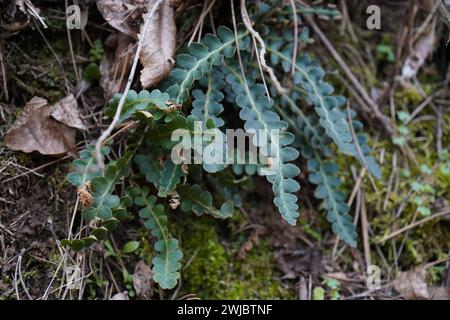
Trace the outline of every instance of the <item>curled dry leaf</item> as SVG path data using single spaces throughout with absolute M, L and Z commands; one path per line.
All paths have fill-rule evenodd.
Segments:
M 7 2 L 1 5 L 3 6 L 1 13 L 3 14 L 0 17 L 0 33 L 1 37 L 8 37 L 16 34 L 26 27 L 30 20 L 29 16 L 26 9 L 25 0 L 12 0 Z
M 419 38 L 414 47 L 410 55 L 406 59 L 402 68 L 402 77 L 406 79 L 410 79 L 416 76 L 419 70 L 423 65 L 428 56 L 432 53 L 436 39 L 435 32 L 435 28 L 434 23 L 429 32 L 420 38 Z
M 129 300 L 129 297 L 127 291 L 122 292 L 118 293 L 113 296 L 112 296 L 110 300 Z
M 430 295 L 428 287 L 426 283 L 426 270 L 423 268 L 421 268 L 406 272 L 400 272 L 394 281 L 394 288 L 398 291 L 400 295 L 406 299 L 412 299 L 416 300 L 425 299 L 430 299 Z
M 175 52 L 176 38 L 176 28 L 174 16 L 174 10 L 171 1 L 164 1 L 160 6 L 157 13 L 151 21 L 146 33 L 140 57 L 140 60 L 144 67 L 141 73 L 141 83 L 144 88 L 148 88 L 154 86 L 170 74 L 172 67 L 173 56 Z M 157 0 L 150 0 L 148 4 L 148 12 L 154 6 Z M 142 32 L 143 24 L 140 28 Z
M 152 291 L 153 283 L 152 281 L 153 273 L 150 266 L 146 264 L 142 259 L 135 265 L 135 270 L 133 276 L 133 285 L 136 291 L 137 298 L 149 300 L 152 296 Z
M 140 79 L 143 87 L 148 88 L 154 86 L 166 77 L 171 71 L 176 42 L 176 28 L 172 1 L 164 1 L 158 8 L 148 26 L 144 39 L 140 56 L 140 61 L 143 66 Z M 138 33 L 143 31 L 144 22 L 146 18 L 158 0 L 129 0 L 125 1 L 113 0 L 97 0 L 97 6 L 102 15 L 109 24 L 123 33 L 135 39 L 138 39 Z M 123 50 L 116 49 L 116 59 L 112 60 L 116 66 L 120 64 L 117 60 L 118 53 L 123 56 Z M 113 63 L 106 64 L 106 60 L 101 71 L 102 75 Z M 107 83 L 105 78 L 102 86 L 108 88 L 107 92 L 113 91 L 109 88 L 112 82 Z M 123 70 L 128 71 L 130 65 L 128 65 Z M 113 68 L 109 68 L 110 72 Z
M 76 99 L 72 94 L 57 102 L 53 107 L 48 106 L 47 100 L 39 97 L 34 97 L 26 104 L 22 113 L 5 135 L 5 143 L 7 147 L 13 150 L 29 153 L 35 151 L 45 155 L 58 155 L 70 152 L 75 153 L 75 141 L 76 129 L 86 130 L 86 128 L 79 113 Z
M 135 47 L 132 43 L 132 39 L 128 36 L 121 33 L 109 35 L 105 42 L 105 47 L 111 49 L 105 51 L 99 66 L 101 76 L 100 80 L 100 84 L 104 91 L 106 96 L 110 97 L 114 94 L 123 90 L 127 80 L 127 75 L 132 63 L 135 50 Z
M 97 7 L 105 20 L 113 27 L 123 33 L 136 39 L 139 31 L 142 20 L 142 14 L 146 9 L 148 0 L 97 0 Z

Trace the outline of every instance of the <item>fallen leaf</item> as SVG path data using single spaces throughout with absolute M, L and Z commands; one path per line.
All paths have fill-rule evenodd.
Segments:
M 253 249 L 254 245 L 258 245 L 259 243 L 259 236 L 263 234 L 265 230 L 262 226 L 261 228 L 257 228 L 252 231 L 248 239 L 244 242 L 240 248 L 237 257 L 238 260 L 245 260 L 247 253 L 251 251 Z
M 143 66 L 140 79 L 143 87 L 148 88 L 154 86 L 170 74 L 172 67 L 173 57 L 175 52 L 176 38 L 176 29 L 173 5 L 171 1 L 164 1 L 160 5 L 149 23 L 142 47 L 141 53 L 139 59 Z M 98 0 L 97 6 L 102 15 L 109 24 L 123 33 L 135 39 L 138 39 L 138 33 L 143 31 L 145 18 L 149 15 L 157 0 L 129 0 L 125 1 L 113 0 Z M 104 70 L 107 70 L 107 65 L 105 64 Z
M 106 40 L 104 45 L 111 50 L 105 50 L 105 53 L 101 59 L 99 68 L 101 76 L 100 81 L 100 85 L 103 89 L 107 97 L 111 97 L 115 93 L 120 92 L 124 89 L 127 79 L 128 72 L 132 64 L 135 48 L 132 43 L 132 38 L 122 33 L 118 33 L 109 36 Z
M 430 295 L 432 300 L 450 300 L 450 290 L 444 287 L 432 287 L 430 288 L 429 289 Z
M 110 300 L 129 300 L 129 298 L 127 292 L 128 291 L 126 291 L 118 293 L 113 296 L 112 296 Z
M 435 26 L 433 25 L 428 33 L 418 39 L 412 51 L 405 61 L 402 70 L 402 77 L 406 79 L 410 79 L 416 76 L 418 72 L 425 62 L 428 56 L 430 56 L 435 46 L 436 37 L 435 34 Z
M 153 274 L 150 266 L 146 264 L 143 260 L 142 260 L 137 263 L 133 276 L 133 285 L 135 289 L 137 297 L 143 299 L 150 299 L 152 296 L 152 290 L 153 284 L 152 280 Z
M 30 18 L 27 12 L 24 0 L 12 0 L 2 5 L 2 14 L 0 17 L 0 24 L 1 37 L 8 37 L 16 34 L 26 27 L 30 20 Z
M 34 97 L 26 104 L 22 113 L 5 135 L 5 144 L 9 149 L 29 153 L 35 151 L 45 155 L 58 155 L 70 152 L 75 152 L 75 141 L 76 129 L 86 130 L 77 106 L 77 101 L 73 95 L 69 95 L 57 103 L 52 107 L 48 106 L 47 100 L 39 97 Z
M 104 19 L 113 27 L 123 33 L 137 39 L 137 35 L 141 24 L 143 11 L 146 10 L 148 0 L 97 0 L 97 7 Z
M 417 300 L 430 299 L 430 295 L 426 281 L 426 276 L 427 274 L 425 268 L 421 268 L 406 272 L 400 272 L 397 276 L 394 281 L 394 288 L 400 295 L 406 299 Z
M 170 74 L 173 58 L 175 52 L 176 38 L 176 28 L 174 16 L 174 10 L 171 1 L 164 1 L 160 6 L 150 22 L 147 31 L 140 56 L 140 60 L 144 67 L 141 73 L 141 83 L 144 88 L 148 88 L 154 86 Z M 148 15 L 151 9 L 158 0 L 150 0 L 148 4 Z M 142 32 L 143 24 L 140 28 Z M 146 16 L 143 17 L 145 21 Z
M 316 248 L 312 248 L 312 247 L 305 250 L 294 251 L 292 252 L 289 251 L 278 255 L 276 259 L 278 267 L 284 275 L 283 278 L 286 279 L 292 279 L 296 278 L 301 274 L 311 274 L 313 279 L 317 279 L 323 272 L 322 253 Z

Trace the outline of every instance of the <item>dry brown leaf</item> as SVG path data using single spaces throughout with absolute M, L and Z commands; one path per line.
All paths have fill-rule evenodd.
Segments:
M 137 263 L 133 276 L 133 285 L 136 291 L 137 298 L 149 300 L 152 296 L 152 290 L 153 284 L 152 280 L 153 274 L 150 266 L 146 264 L 143 260 L 142 260 Z
M 172 1 L 164 1 L 158 8 L 148 26 L 139 60 L 143 66 L 140 79 L 143 87 L 148 88 L 154 86 L 166 77 L 171 71 L 176 42 L 176 28 Z M 129 0 L 125 1 L 115 0 L 97 0 L 97 6 L 102 15 L 109 24 L 118 30 L 127 35 L 137 39 L 138 33 L 143 31 L 144 22 L 146 18 L 158 0 Z M 118 92 L 113 85 L 113 81 L 104 78 L 102 87 L 107 88 L 106 92 Z M 102 76 L 107 69 L 111 72 L 112 63 L 108 63 L 106 59 L 101 70 Z M 123 55 L 123 50 L 116 50 L 116 57 L 118 52 Z M 112 62 L 118 59 L 111 59 Z M 129 66 L 124 70 L 128 71 Z
M 428 56 L 430 56 L 433 51 L 436 38 L 435 33 L 435 29 L 434 24 L 428 33 L 418 39 L 410 55 L 406 59 L 402 68 L 402 77 L 406 79 L 410 79 L 416 76 L 419 70 L 425 62 Z
M 132 43 L 132 39 L 128 36 L 122 33 L 118 33 L 109 36 L 106 40 L 104 46 L 110 50 L 105 50 L 105 53 L 102 58 L 99 68 L 101 76 L 100 81 L 100 85 L 103 89 L 107 97 L 110 97 L 114 94 L 122 91 L 125 86 L 127 79 L 127 75 L 132 64 L 135 48 Z
M 450 290 L 444 287 L 432 287 L 430 288 L 429 289 L 430 295 L 432 300 L 450 300 Z
M 48 106 L 47 100 L 39 97 L 34 97 L 26 104 L 22 113 L 5 135 L 5 143 L 7 147 L 13 150 L 29 153 L 35 151 L 45 155 L 57 155 L 69 152 L 75 152 L 75 141 L 76 129 L 86 130 L 77 107 L 77 102 L 73 95 L 69 96 L 61 100 L 52 107 Z
M 24 0 L 13 0 L 3 4 L 4 8 L 2 8 L 2 16 L 0 16 L 0 20 L 1 26 L 0 25 L 1 34 L 0 32 L 1 37 L 8 37 L 16 34 L 26 27 L 30 20 L 30 18 L 27 12 Z
M 426 283 L 426 269 L 422 268 L 406 272 L 400 272 L 397 276 L 394 281 L 394 288 L 398 291 L 400 295 L 406 299 L 417 300 L 430 299 L 430 295 L 428 287 Z
M 144 67 L 141 73 L 141 83 L 144 88 L 148 88 L 156 85 L 171 73 L 173 57 L 175 52 L 176 38 L 176 28 L 174 16 L 174 10 L 171 1 L 164 1 L 160 6 L 157 13 L 151 21 L 146 33 L 140 57 L 140 60 Z M 148 4 L 149 13 L 157 0 L 150 0 Z
M 147 8 L 147 4 L 148 0 L 97 0 L 97 7 L 103 17 L 112 27 L 136 39 L 142 20 L 143 11 Z
M 113 296 L 112 296 L 110 300 L 129 300 L 128 294 L 127 291 L 122 292 L 118 293 Z

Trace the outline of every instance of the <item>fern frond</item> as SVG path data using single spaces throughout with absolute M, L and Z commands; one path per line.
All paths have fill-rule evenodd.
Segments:
M 314 195 L 317 198 L 323 200 L 324 206 L 327 212 L 327 219 L 332 225 L 332 230 L 336 234 L 344 241 L 353 247 L 356 246 L 357 236 L 355 227 L 348 213 L 350 208 L 345 202 L 346 197 L 344 193 L 340 191 L 341 181 L 337 174 L 339 170 L 335 162 L 321 160 L 327 156 L 323 154 L 324 150 L 329 156 L 330 149 L 328 145 L 332 142 L 323 138 L 323 130 L 316 116 L 311 116 L 307 117 L 299 110 L 297 110 L 298 117 L 296 122 L 292 121 L 283 110 L 279 111 L 289 123 L 292 128 L 298 132 L 300 139 L 300 144 L 303 156 L 308 159 L 309 181 L 317 186 Z M 289 97 L 284 97 L 285 101 L 292 102 Z
M 178 55 L 176 61 L 177 68 L 173 69 L 167 82 L 171 84 L 166 90 L 175 102 L 179 104 L 183 103 L 189 95 L 189 91 L 194 81 L 201 79 L 206 73 L 210 71 L 213 65 L 220 65 L 224 57 L 232 57 L 235 52 L 235 33 L 227 27 L 221 26 L 217 30 L 218 36 L 210 34 L 206 34 L 200 43 L 193 43 L 187 49 L 188 53 Z M 240 31 L 237 37 L 240 39 L 246 36 L 247 32 Z
M 335 163 L 320 160 L 320 155 L 308 161 L 309 178 L 310 182 L 315 183 L 317 187 L 314 194 L 316 198 L 323 199 L 325 208 L 327 211 L 327 219 L 332 225 L 333 232 L 337 234 L 340 238 L 352 247 L 356 247 L 356 243 L 357 235 L 355 226 L 349 214 L 348 213 L 350 208 L 345 202 L 345 195 L 340 191 L 341 181 L 337 175 L 338 171 L 338 167 Z
M 176 186 L 180 183 L 180 179 L 184 176 L 184 173 L 181 165 L 177 165 L 172 162 L 172 160 L 168 159 L 164 163 L 159 180 L 158 187 L 158 197 L 166 197 L 175 190 Z
M 77 187 L 81 187 L 85 185 L 87 181 L 91 181 L 95 177 L 99 176 L 102 174 L 100 169 L 97 164 L 97 161 L 95 155 L 95 145 L 89 145 L 86 149 L 80 152 L 80 159 L 75 159 L 72 163 L 73 167 L 73 171 L 67 175 L 67 180 L 73 185 Z M 109 147 L 104 146 L 101 150 L 103 155 L 105 156 L 110 152 Z
M 152 261 L 153 280 L 157 282 L 163 289 L 171 289 L 175 287 L 180 276 L 179 271 L 181 267 L 180 261 L 184 255 L 179 248 L 178 241 L 170 235 L 167 225 L 167 217 L 165 214 L 164 207 L 160 204 L 156 204 L 157 200 L 156 196 L 149 196 L 149 192 L 148 188 L 138 188 L 134 199 L 136 205 L 143 207 L 139 212 L 139 216 L 145 220 L 144 226 L 151 231 L 151 234 L 156 237 L 158 241 L 154 244 L 155 249 L 158 253 Z
M 87 221 L 90 221 L 98 217 L 99 218 L 105 220 L 112 218 L 112 209 L 120 205 L 120 200 L 118 196 L 111 194 L 119 178 L 124 174 L 124 170 L 128 164 L 130 158 L 126 157 L 123 157 L 115 161 L 110 162 L 105 169 L 104 175 L 100 177 L 95 177 L 91 180 L 92 194 L 94 201 L 92 207 L 88 208 L 84 211 L 84 216 Z
M 272 184 L 272 188 L 275 195 L 274 203 L 285 220 L 290 224 L 295 225 L 299 215 L 297 202 L 298 198 L 294 193 L 300 189 L 298 182 L 293 179 L 299 174 L 300 170 L 294 164 L 288 163 L 298 158 L 299 152 L 293 148 L 287 146 L 294 142 L 294 137 L 291 133 L 286 132 L 287 124 L 285 121 L 281 121 L 279 115 L 272 110 L 273 103 L 267 96 L 264 86 L 260 84 L 253 84 L 250 80 L 245 81 L 239 73 L 229 67 L 230 75 L 227 79 L 236 95 L 236 103 L 241 109 L 239 115 L 241 119 L 245 121 L 244 129 L 251 133 L 256 133 L 254 137 L 253 142 L 256 146 L 262 148 L 270 146 L 267 154 L 261 153 L 272 161 L 272 167 L 277 168 L 273 173 L 267 174 L 267 180 Z M 258 136 L 258 129 L 264 129 L 267 135 L 269 141 L 266 142 Z M 279 137 L 274 137 L 272 129 L 279 133 Z
M 153 184 L 157 184 L 159 180 L 160 176 L 161 167 L 160 166 L 159 160 L 149 155 L 148 155 L 139 154 L 135 156 L 134 161 L 138 166 L 139 170 L 145 177 L 146 181 Z
M 213 206 L 213 201 L 212 196 L 209 192 L 202 190 L 200 186 L 196 185 L 183 184 L 177 187 L 177 191 L 180 196 L 182 200 L 181 206 L 181 210 L 184 212 L 192 211 L 198 215 L 202 215 L 205 213 L 209 214 L 217 218 L 224 219 L 228 218 L 232 216 L 234 212 L 234 207 L 232 202 L 228 201 L 223 204 L 219 210 Z
M 170 96 L 166 93 L 162 93 L 160 90 L 156 89 L 151 92 L 143 90 L 138 93 L 133 90 L 129 91 L 123 107 L 119 122 L 122 122 L 134 116 L 137 111 L 146 111 L 150 112 L 155 120 L 159 120 L 164 116 L 171 111 L 169 102 Z M 117 107 L 121 98 L 122 94 L 116 94 L 109 103 L 106 111 L 106 115 L 111 118 L 114 117 Z
M 332 96 L 334 88 L 324 80 L 325 72 L 316 61 L 312 60 L 308 55 L 303 55 L 297 59 L 295 66 L 294 84 L 302 87 L 305 93 L 307 102 L 314 105 L 319 118 L 319 122 L 323 127 L 328 136 L 331 137 L 341 152 L 354 157 L 376 177 L 380 177 L 378 165 L 367 153 L 362 156 L 360 155 L 357 144 L 352 133 L 347 117 L 347 111 L 340 110 L 346 101 L 345 97 L 339 96 Z M 291 69 L 291 46 L 287 46 L 281 51 L 270 48 L 269 51 L 278 57 L 284 62 L 283 67 L 286 72 Z
M 224 121 L 219 116 L 224 110 L 223 106 L 221 103 L 224 97 L 223 93 L 221 91 L 225 85 L 224 76 L 219 70 L 213 70 L 208 75 L 208 76 L 200 80 L 200 84 L 206 89 L 206 93 L 199 89 L 193 90 L 192 93 L 194 100 L 192 104 L 192 109 L 191 113 L 198 121 L 202 121 L 204 128 L 209 118 L 213 121 L 215 125 L 218 128 L 224 125 Z

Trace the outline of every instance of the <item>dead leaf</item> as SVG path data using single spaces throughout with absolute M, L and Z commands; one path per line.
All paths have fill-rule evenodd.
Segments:
M 290 251 L 277 255 L 276 259 L 278 267 L 284 275 L 283 278 L 288 279 L 292 279 L 297 278 L 299 274 L 311 274 L 313 279 L 317 279 L 323 272 L 322 254 L 317 248 L 311 247 L 304 250 Z
M 418 72 L 425 62 L 428 56 L 432 53 L 436 39 L 435 32 L 435 28 L 434 23 L 429 32 L 417 40 L 417 41 L 412 51 L 405 61 L 402 70 L 402 77 L 406 79 L 410 79 L 416 76 Z
M 136 291 L 136 294 L 138 298 L 149 300 L 152 296 L 152 290 L 153 284 L 152 280 L 153 274 L 150 266 L 146 264 L 143 260 L 142 260 L 137 263 L 133 276 L 133 285 Z
M 3 0 L 7 3 L 2 3 L 2 7 L 0 19 L 0 36 L 6 38 L 16 34 L 26 27 L 30 21 L 30 17 L 32 17 L 40 23 L 44 28 L 48 28 L 44 20 L 40 15 L 40 10 L 34 6 L 30 0 Z
M 432 300 L 450 300 L 450 290 L 444 287 L 432 287 L 430 288 L 429 289 L 430 295 Z
M 397 276 L 394 281 L 394 288 L 398 291 L 400 295 L 406 299 L 417 300 L 430 299 L 430 295 L 426 281 L 426 269 L 422 268 L 406 272 L 400 272 Z
M 129 300 L 128 294 L 127 291 L 122 292 L 118 293 L 113 296 L 112 296 L 110 300 Z
M 169 205 L 172 210 L 176 210 L 179 206 L 181 202 L 179 194 L 175 191 L 171 193 L 170 197 L 171 197 L 169 201 Z
M 148 0 L 97 0 L 97 7 L 105 20 L 113 27 L 121 32 L 126 34 L 136 39 L 142 20 L 142 14 L 146 9 Z
M 248 239 L 243 243 L 238 253 L 237 258 L 239 260 L 243 260 L 246 258 L 246 254 L 253 249 L 254 245 L 258 245 L 259 243 L 259 236 L 263 234 L 266 230 L 262 227 L 253 230 L 250 235 Z
M 106 50 L 101 60 L 99 68 L 101 76 L 100 81 L 100 85 L 103 89 L 107 97 L 110 97 L 114 94 L 123 90 L 126 84 L 127 79 L 127 75 L 132 64 L 135 48 L 132 43 L 132 38 L 122 33 L 118 33 L 109 36 L 106 40 L 104 46 L 110 50 Z
M 25 2 L 24 0 L 13 0 L 8 3 L 2 4 L 2 15 L 0 18 L 0 33 L 1 37 L 8 37 L 16 34 L 26 27 L 29 24 L 30 18 L 27 12 Z
M 34 97 L 26 104 L 22 113 L 5 135 L 5 145 L 12 150 L 21 151 L 28 153 L 35 151 L 45 155 L 58 155 L 75 151 L 75 141 L 76 129 L 86 130 L 77 106 L 77 101 L 72 94 L 61 100 L 52 107 L 49 107 L 47 100 L 39 97 Z
M 94 199 L 92 195 L 92 188 L 91 183 L 92 182 L 88 181 L 82 186 L 77 188 L 77 195 L 79 199 L 80 203 L 83 207 L 91 207 L 94 201 Z
M 160 6 L 157 13 L 155 14 L 148 27 L 140 56 L 140 60 L 144 67 L 141 73 L 141 83 L 144 88 L 148 88 L 156 85 L 171 73 L 173 57 L 175 52 L 176 38 L 176 28 L 174 16 L 174 10 L 171 1 L 164 1 Z M 157 0 L 150 0 L 148 4 L 149 13 Z M 143 24 L 140 28 L 142 32 Z
M 148 88 L 156 85 L 168 75 L 171 71 L 176 42 L 176 28 L 174 16 L 174 9 L 171 1 L 164 1 L 158 8 L 148 26 L 141 52 L 139 59 L 143 67 L 140 78 L 143 87 Z M 123 33 L 135 39 L 138 39 L 138 33 L 143 32 L 144 22 L 146 18 L 158 0 L 129 0 L 125 1 L 117 0 L 97 0 L 97 6 L 103 17 L 112 26 Z M 108 68 L 106 60 L 104 65 L 102 75 Z M 101 85 L 108 88 L 107 92 L 112 91 L 107 87 L 110 82 Z M 116 51 L 122 53 L 124 50 Z

